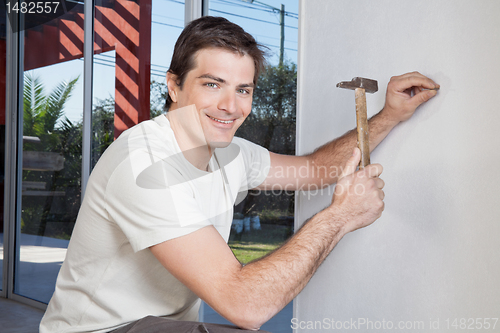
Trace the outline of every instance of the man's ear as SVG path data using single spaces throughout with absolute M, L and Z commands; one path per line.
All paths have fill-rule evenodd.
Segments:
M 169 96 L 175 104 L 177 101 L 177 92 L 179 88 L 179 87 L 177 83 L 177 75 L 167 72 L 166 77 L 168 92 Z

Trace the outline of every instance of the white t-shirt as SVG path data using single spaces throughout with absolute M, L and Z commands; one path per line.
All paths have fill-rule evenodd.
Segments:
M 143 122 L 124 132 L 104 153 L 94 169 L 87 185 L 86 192 L 68 248 L 67 255 L 57 278 L 56 289 L 40 325 L 40 333 L 71 332 L 107 332 L 149 315 L 160 316 L 182 320 L 197 320 L 200 301 L 197 296 L 168 272 L 149 250 L 150 246 L 191 233 L 205 226 L 213 225 L 224 239 L 228 240 L 233 212 L 233 206 L 248 190 L 261 184 L 269 171 L 270 161 L 269 152 L 264 148 L 237 137 L 228 147 L 216 150 L 209 164 L 209 172 L 200 171 L 186 160 L 177 143 L 167 118 L 163 115 L 152 120 Z

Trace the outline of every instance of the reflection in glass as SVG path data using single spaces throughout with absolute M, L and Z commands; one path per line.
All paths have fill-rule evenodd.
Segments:
M 5 30 L 0 36 L 0 291 L 3 287 L 3 257 L 4 253 L 3 248 L 4 224 L 4 195 L 5 173 L 5 134 L 6 112 L 5 108 L 6 88 L 6 41 Z M 6 16 L 0 16 L 0 26 L 5 26 L 6 22 Z
M 95 10 L 94 53 L 94 73 L 92 123 L 92 168 L 107 147 L 124 131 L 138 123 L 161 113 L 165 89 L 166 62 L 170 56 L 167 40 L 176 38 L 182 29 L 182 21 L 170 24 L 177 14 L 181 21 L 184 15 L 184 3 L 180 1 L 139 0 L 135 1 L 118 0 L 112 3 L 105 1 L 97 1 Z
M 37 15 L 25 16 L 26 24 L 32 27 L 24 30 L 24 76 L 20 79 L 24 81 L 22 111 L 23 118 L 22 133 L 23 152 L 19 162 L 22 167 L 22 198 L 20 203 L 21 219 L 17 224 L 16 254 L 14 288 L 14 293 L 43 302 L 48 302 L 53 292 L 57 275 L 64 257 L 81 201 L 81 134 L 83 63 L 80 59 L 83 55 L 83 4 L 76 4 L 71 11 L 57 18 L 36 26 L 29 20 L 38 20 Z
M 97 0 L 95 14 L 95 30 L 94 67 L 92 125 L 92 168 L 107 147 L 125 130 L 140 122 L 164 113 L 163 107 L 166 99 L 166 75 L 175 42 L 184 27 L 184 1 L 140 0 L 135 2 L 121 0 L 111 3 Z
M 248 32 L 261 44 L 268 48 L 268 64 L 259 79 L 253 98 L 252 113 L 238 130 L 236 135 L 249 140 L 277 153 L 291 155 L 295 155 L 295 128 L 297 69 L 296 63 L 297 53 L 298 0 L 270 0 L 249 2 L 210 1 L 209 15 L 222 16 L 244 28 Z M 294 193 L 278 189 L 272 192 L 263 192 L 258 195 L 250 192 L 246 199 L 235 208 L 232 233 L 229 243 L 239 260 L 245 263 L 258 258 L 278 247 L 293 233 Z
M 276 153 L 291 155 L 295 155 L 295 125 L 297 74 L 298 0 L 229 1 L 210 0 L 209 15 L 221 16 L 239 25 L 249 33 L 261 44 L 269 49 L 268 63 L 264 71 L 260 76 L 253 97 L 252 113 L 237 131 L 236 135 L 258 144 Z M 259 258 L 277 248 L 289 237 L 293 234 L 294 220 L 294 192 L 278 188 L 274 191 L 262 192 L 250 191 L 245 200 L 235 207 L 231 234 L 228 244 L 240 262 L 246 263 Z M 292 304 L 288 304 L 280 313 L 267 323 L 263 325 L 262 329 L 278 333 L 291 332 L 290 323 L 292 316 Z M 204 320 L 208 322 L 228 323 L 205 304 L 204 309 Z

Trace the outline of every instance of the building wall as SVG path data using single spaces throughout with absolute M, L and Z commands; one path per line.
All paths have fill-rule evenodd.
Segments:
M 382 177 L 386 183 L 385 212 L 373 225 L 345 236 L 296 300 L 294 325 L 299 333 L 329 328 L 332 319 L 358 324 L 357 332 L 371 331 L 382 325 L 404 325 L 420 332 L 445 330 L 455 324 L 475 325 L 484 324 L 484 318 L 498 318 L 500 313 L 500 220 L 498 166 L 500 162 L 498 126 L 500 122 L 498 102 L 500 70 L 500 2 L 463 0 L 421 1 L 360 0 L 356 1 L 309 0 L 301 2 L 299 73 L 299 100 L 297 140 L 298 155 L 311 152 L 314 148 L 342 134 L 355 126 L 354 91 L 335 88 L 335 83 L 360 76 L 379 80 L 379 93 L 367 96 L 369 116 L 383 108 L 386 88 L 391 76 L 417 70 L 435 80 L 441 87 L 438 96 L 417 110 L 413 118 L 395 128 L 372 155 L 372 161 L 384 165 Z M 311 193 L 298 195 L 297 220 L 298 225 L 331 202 L 331 188 L 320 194 Z

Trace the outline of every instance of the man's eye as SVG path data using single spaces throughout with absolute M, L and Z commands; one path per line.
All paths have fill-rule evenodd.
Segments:
M 217 88 L 217 84 L 215 83 L 213 83 L 209 82 L 211 83 L 206 83 L 205 85 L 210 88 Z
M 250 91 L 245 89 L 240 89 L 239 88 L 238 93 L 243 94 L 250 94 Z

